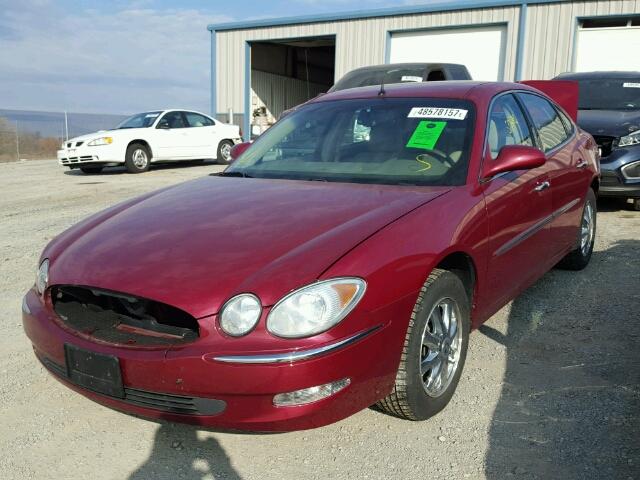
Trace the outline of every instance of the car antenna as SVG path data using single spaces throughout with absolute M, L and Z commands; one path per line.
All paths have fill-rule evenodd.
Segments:
M 383 72 L 381 82 L 380 89 L 378 93 L 378 96 L 384 96 L 386 93 L 384 81 L 386 73 L 386 72 L 387 71 Z

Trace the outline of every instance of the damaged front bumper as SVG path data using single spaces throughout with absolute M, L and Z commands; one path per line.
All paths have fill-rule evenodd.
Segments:
M 49 372 L 69 387 L 95 401 L 111 408 L 151 419 L 163 419 L 222 429 L 260 431 L 286 431 L 313 428 L 335 422 L 371 405 L 388 392 L 394 379 L 393 370 L 384 375 L 372 365 L 389 363 L 380 360 L 388 342 L 385 338 L 385 328 L 376 328 L 363 335 L 359 332 L 329 346 L 320 345 L 307 356 L 295 357 L 302 352 L 272 352 L 283 361 L 265 361 L 264 351 L 254 355 L 220 355 L 208 340 L 212 331 L 202 331 L 202 336 L 192 342 L 167 345 L 115 345 L 92 336 L 90 331 L 74 331 L 62 322 L 50 299 L 45 300 L 32 289 L 23 300 L 23 321 L 25 332 L 32 342 L 36 356 Z M 116 363 L 121 376 L 122 394 L 112 395 L 79 380 L 69 359 L 70 348 Z M 332 396 L 309 404 L 287 407 L 274 405 L 274 396 L 336 381 L 349 378 L 349 386 Z M 209 323 L 212 318 L 198 320 Z M 253 361 L 259 356 L 263 361 Z

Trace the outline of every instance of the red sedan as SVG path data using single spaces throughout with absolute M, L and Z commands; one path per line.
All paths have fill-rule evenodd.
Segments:
M 189 422 L 213 428 L 280 431 L 321 427 L 374 404 L 394 415 L 415 421 L 429 418 L 445 407 L 454 393 L 464 365 L 470 332 L 557 264 L 576 271 L 588 265 L 594 244 L 599 167 L 596 144 L 551 99 L 532 87 L 510 83 L 438 82 L 347 90 L 325 95 L 292 112 L 247 148 L 225 172 L 153 192 L 114 206 L 81 222 L 53 240 L 43 252 L 35 286 L 23 298 L 23 322 L 38 359 L 55 376 L 71 388 L 104 405 L 144 417 Z

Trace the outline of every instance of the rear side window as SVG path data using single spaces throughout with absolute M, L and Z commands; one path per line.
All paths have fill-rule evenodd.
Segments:
M 520 107 L 512 95 L 508 94 L 497 98 L 492 105 L 489 119 L 488 134 L 487 142 L 493 159 L 496 159 L 501 149 L 507 145 L 518 145 L 533 146 L 530 130 L 523 113 Z
M 534 125 L 538 132 L 542 147 L 545 153 L 547 153 L 567 140 L 569 136 L 565 128 L 564 124 L 557 111 L 550 102 L 543 98 L 532 94 L 518 94 L 524 105 L 530 115 Z
M 185 112 L 185 114 L 189 127 L 195 127 L 212 126 L 214 122 L 209 118 L 203 115 L 193 112 Z

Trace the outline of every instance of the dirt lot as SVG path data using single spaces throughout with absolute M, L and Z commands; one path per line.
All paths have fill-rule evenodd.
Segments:
M 221 168 L 213 165 L 161 168 L 138 176 L 119 172 L 90 176 L 64 171 L 50 160 L 0 165 L 0 472 L 3 479 L 47 478 L 156 479 L 408 478 L 549 479 L 640 479 L 640 213 L 626 210 L 622 203 L 601 201 L 596 249 L 590 266 L 583 272 L 552 271 L 471 335 L 469 356 L 459 389 L 448 408 L 431 421 L 413 424 L 368 409 L 338 424 L 311 431 L 272 435 L 249 435 L 205 432 L 189 426 L 153 423 L 108 410 L 59 385 L 36 361 L 20 324 L 21 295 L 32 285 L 39 253 L 50 238 L 80 219 L 118 201 L 169 184 L 203 175 Z

